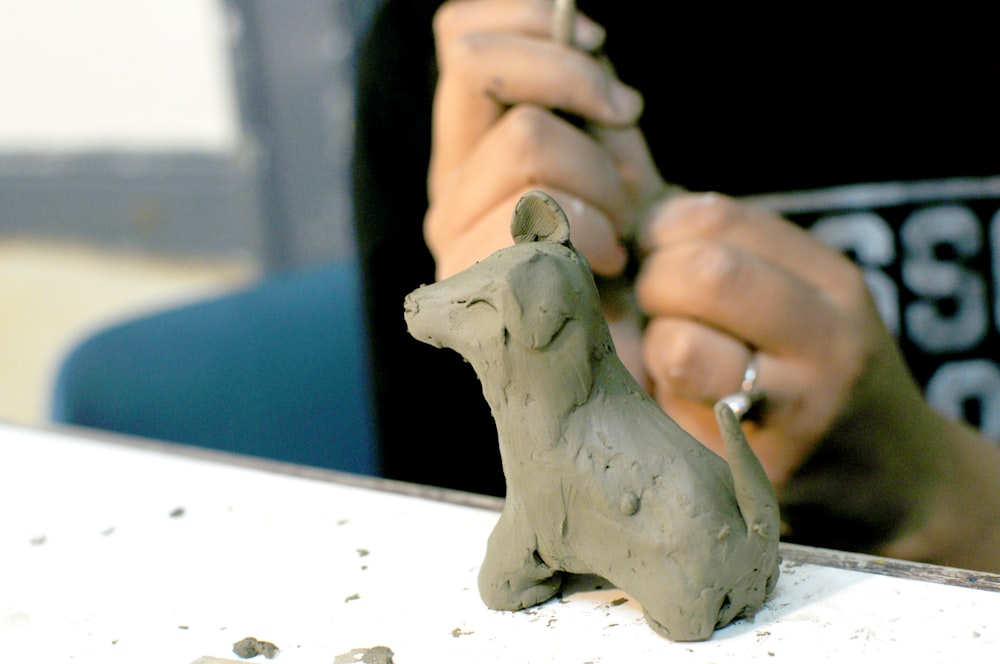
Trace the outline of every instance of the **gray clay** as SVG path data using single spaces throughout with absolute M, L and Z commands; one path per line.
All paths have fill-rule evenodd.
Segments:
M 518 610 L 547 600 L 559 590 L 563 573 L 600 575 L 642 604 L 649 626 L 672 640 L 702 640 L 739 617 L 757 612 L 778 578 L 779 515 L 775 495 L 734 414 L 725 406 L 715 407 L 728 464 L 679 427 L 638 384 L 617 357 L 602 311 L 590 267 L 569 243 L 569 223 L 556 202 L 542 192 L 530 192 L 517 203 L 510 228 L 516 244 L 443 281 L 417 289 L 406 298 L 405 315 L 410 333 L 419 340 L 458 351 L 475 369 L 497 425 L 507 488 L 505 507 L 489 539 L 478 587 L 486 605 L 497 610 Z
M 385 646 L 376 646 L 372 648 L 362 648 L 354 649 L 349 652 L 336 656 L 333 664 L 393 664 L 393 660 L 394 652 L 389 648 Z
M 247 637 L 233 644 L 233 652 L 242 658 L 247 659 L 253 658 L 262 654 L 268 659 L 273 659 L 277 654 L 279 650 L 277 646 L 270 642 L 260 640 L 254 637 Z

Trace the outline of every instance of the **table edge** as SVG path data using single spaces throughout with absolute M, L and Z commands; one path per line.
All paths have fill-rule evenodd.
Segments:
M 57 424 L 29 426 L 3 422 L 14 428 L 31 429 L 81 438 L 91 441 L 198 459 L 216 463 L 401 495 L 497 512 L 503 510 L 504 498 L 334 470 L 179 443 L 149 439 L 91 428 Z M 1000 574 L 984 572 L 785 542 L 780 542 L 779 553 L 786 563 L 809 564 L 860 572 L 996 592 L 1000 592 Z

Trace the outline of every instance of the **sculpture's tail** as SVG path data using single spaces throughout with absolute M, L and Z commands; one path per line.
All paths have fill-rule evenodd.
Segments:
M 747 528 L 748 537 L 756 534 L 776 542 L 780 533 L 780 517 L 777 499 L 773 488 L 760 462 L 747 441 L 737 417 L 730 407 L 723 402 L 715 405 L 715 414 L 722 433 L 724 449 L 734 482 L 736 500 Z

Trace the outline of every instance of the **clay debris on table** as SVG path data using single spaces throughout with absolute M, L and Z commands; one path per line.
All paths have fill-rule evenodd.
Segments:
M 394 652 L 389 648 L 385 646 L 377 646 L 370 648 L 358 648 L 337 656 L 334 660 L 334 664 L 393 664 L 393 658 Z
M 254 637 L 247 637 L 233 644 L 233 652 L 242 658 L 249 659 L 263 654 L 267 659 L 272 659 L 279 653 L 279 648 L 274 644 L 270 642 L 260 640 Z

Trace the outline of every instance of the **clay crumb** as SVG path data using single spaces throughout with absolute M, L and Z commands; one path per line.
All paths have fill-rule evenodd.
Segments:
M 172 518 L 179 518 L 185 515 L 186 511 L 184 507 L 179 506 L 173 509 L 168 515 Z
M 636 494 L 628 492 L 621 496 L 620 500 L 619 509 L 622 514 L 626 516 L 634 515 L 639 510 L 640 500 Z
M 347 596 L 344 600 L 345 604 L 346 603 L 360 599 L 360 594 L 358 593 L 354 593 L 354 594 Z
M 624 597 L 620 597 L 610 602 L 610 607 L 615 607 L 619 606 L 628 602 L 628 598 Z
M 464 631 L 457 627 L 450 633 L 455 638 L 459 638 L 459 637 L 473 634 L 473 631 Z
M 247 637 L 233 644 L 233 652 L 243 659 L 249 659 L 262 654 L 268 659 L 273 659 L 277 654 L 279 649 L 275 644 L 252 637 Z
M 364 548 L 357 548 L 356 550 L 359 556 L 360 557 L 364 557 L 369 555 L 370 551 Z
M 370 648 L 360 648 L 352 649 L 350 652 L 337 655 L 334 660 L 334 664 L 393 664 L 393 658 L 394 652 L 389 648 L 385 646 L 377 646 Z

